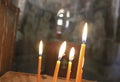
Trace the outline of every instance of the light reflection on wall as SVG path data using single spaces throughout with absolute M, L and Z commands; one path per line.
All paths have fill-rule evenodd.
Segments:
M 70 11 L 66 9 L 60 9 L 57 14 L 57 31 L 56 29 L 57 33 L 57 34 L 61 34 L 62 32 L 62 28 L 64 31 L 65 28 L 69 28 L 70 20 L 69 21 L 70 17 Z

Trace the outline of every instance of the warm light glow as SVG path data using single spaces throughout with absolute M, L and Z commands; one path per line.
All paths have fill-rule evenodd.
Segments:
M 86 43 L 87 35 L 87 30 L 88 26 L 87 23 L 85 23 L 82 36 L 82 41 L 84 42 L 85 41 Z
M 57 25 L 63 25 L 63 20 L 62 19 L 58 19 L 57 21 Z
M 61 46 L 59 52 L 58 59 L 61 59 L 65 52 L 66 48 L 66 41 L 64 41 Z
M 66 11 L 64 9 L 60 9 L 57 14 L 57 16 L 62 17 L 63 17 L 63 13 Z M 62 14 L 62 15 L 61 16 L 61 14 Z
M 43 44 L 42 39 L 39 44 L 39 55 L 42 55 L 43 51 Z
M 74 58 L 75 50 L 73 46 L 70 51 L 69 59 L 71 62 Z
M 70 12 L 68 10 L 66 16 L 68 18 L 70 18 Z

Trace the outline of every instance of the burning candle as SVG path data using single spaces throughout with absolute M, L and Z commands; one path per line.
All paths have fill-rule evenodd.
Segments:
M 85 52 L 86 45 L 85 42 L 86 44 L 87 34 L 87 23 L 85 23 L 83 31 L 82 40 L 81 48 L 78 62 L 77 72 L 76 77 L 76 81 L 74 82 L 82 82 L 82 68 L 84 64 L 83 65 Z
M 38 64 L 38 73 L 37 82 L 40 82 L 40 79 L 41 75 L 40 77 L 41 69 L 42 58 L 43 48 L 43 43 L 44 42 L 40 41 L 39 47 L 39 51 Z
M 72 60 L 74 59 L 75 49 L 72 47 L 70 51 L 69 60 L 68 67 L 67 71 L 66 82 L 69 82 L 71 72 L 72 64 Z
M 61 62 L 60 61 L 65 52 L 66 48 L 66 41 L 64 41 L 61 46 L 59 52 L 58 58 L 55 69 L 54 74 L 52 81 L 52 82 L 56 82 L 57 80 L 58 73 L 59 71 L 60 64 Z

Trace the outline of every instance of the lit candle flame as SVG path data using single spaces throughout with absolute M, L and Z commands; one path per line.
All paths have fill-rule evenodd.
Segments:
M 82 41 L 85 42 L 86 42 L 87 36 L 87 27 L 88 27 L 87 23 L 85 23 L 82 36 Z
M 58 59 L 61 59 L 65 52 L 66 48 L 66 41 L 64 41 L 61 46 L 59 52 Z
M 39 55 L 42 55 L 43 51 L 43 44 L 42 39 L 39 44 Z
M 75 50 L 73 46 L 70 51 L 69 59 L 71 62 L 74 58 Z

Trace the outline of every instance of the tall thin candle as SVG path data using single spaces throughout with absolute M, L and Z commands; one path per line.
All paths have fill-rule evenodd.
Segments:
M 71 71 L 72 67 L 72 60 L 74 59 L 75 49 L 72 47 L 70 51 L 69 59 L 67 72 L 66 81 L 67 82 L 69 82 L 70 78 Z
M 41 78 L 40 80 L 41 76 L 40 74 L 41 72 L 41 64 L 42 66 L 41 62 L 42 64 L 42 59 L 43 47 L 43 43 L 44 42 L 40 41 L 39 47 L 39 51 L 38 64 L 38 73 L 37 78 L 37 82 L 40 82 Z
M 83 43 L 81 44 L 81 48 L 78 62 L 77 72 L 76 77 L 76 81 L 74 82 L 82 82 L 82 70 L 84 58 L 86 46 L 85 42 L 86 44 L 87 34 L 87 23 L 85 23 L 83 31 L 82 40 Z
M 55 69 L 54 74 L 52 81 L 52 82 L 56 82 L 57 80 L 59 70 L 61 61 L 60 61 L 65 52 L 66 48 L 66 41 L 64 41 L 61 46 L 59 52 L 58 58 Z

